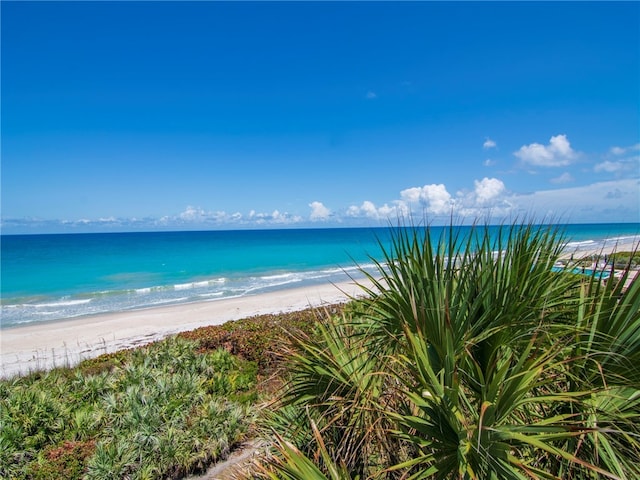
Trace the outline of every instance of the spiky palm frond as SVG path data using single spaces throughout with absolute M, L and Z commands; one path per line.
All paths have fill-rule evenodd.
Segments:
M 301 334 L 293 336 L 289 360 L 290 379 L 281 401 L 299 419 L 291 422 L 291 415 L 273 417 L 276 422 L 289 421 L 288 428 L 301 440 L 312 441 L 303 447 L 305 452 L 309 453 L 319 446 L 308 430 L 308 423 L 300 420 L 308 418 L 315 423 L 335 459 L 346 466 L 350 471 L 362 473 L 370 467 L 371 459 L 374 455 L 387 455 L 393 448 L 386 434 L 388 426 L 381 407 L 385 400 L 385 383 L 388 377 L 380 368 L 380 359 L 370 354 L 360 328 L 366 328 L 344 317 L 338 317 L 318 327 L 318 332 L 314 338 Z
M 627 269 L 619 281 L 600 282 L 594 275 L 582 285 L 580 307 L 577 311 L 573 342 L 567 347 L 566 356 L 569 360 L 565 366 L 566 379 L 565 390 L 573 390 L 578 386 L 591 392 L 574 409 L 583 423 L 593 429 L 589 433 L 573 439 L 564 446 L 585 461 L 598 465 L 622 478 L 640 478 L 640 467 L 634 459 L 640 457 L 640 347 L 640 281 L 627 282 L 631 271 Z M 571 466 L 563 466 L 563 471 L 570 472 Z
M 327 448 L 324 442 L 323 436 L 313 421 L 311 421 L 310 428 L 318 446 L 315 458 L 311 459 L 294 445 L 286 440 L 280 435 L 275 432 L 275 453 L 266 464 L 258 465 L 256 473 L 257 477 L 273 480 L 357 480 L 361 477 L 352 474 L 349 468 L 344 464 L 337 464 L 331 453 Z M 318 467 L 318 463 L 322 465 L 323 469 Z
M 534 225 L 503 226 L 494 231 L 488 227 L 474 227 L 465 234 L 462 230 L 450 226 L 436 241 L 428 230 L 400 228 L 394 233 L 390 250 L 382 246 L 385 260 L 376 263 L 378 277 L 368 273 L 368 278 L 373 284 L 373 288 L 362 286 L 370 298 L 364 300 L 372 320 L 371 336 L 381 338 L 382 348 L 398 349 L 404 345 L 404 330 L 420 331 L 429 337 L 433 352 L 442 361 L 451 348 L 459 352 L 469 347 L 469 341 L 483 342 L 488 354 L 492 343 L 499 345 L 537 326 L 543 314 L 549 321 L 566 314 L 566 292 L 576 287 L 578 280 L 569 276 L 557 276 L 550 271 L 561 251 L 561 234 Z M 389 336 L 397 341 L 389 343 Z
M 428 230 L 399 228 L 392 237 L 391 249 L 385 250 L 376 274 L 367 274 L 370 286 L 362 286 L 368 297 L 358 302 L 351 319 L 329 324 L 318 339 L 299 340 L 294 354 L 289 405 L 303 406 L 308 418 L 315 421 L 333 462 L 341 465 L 350 441 L 377 443 L 358 458 L 358 465 L 372 465 L 371 457 L 376 456 L 376 468 L 353 470 L 372 478 L 554 478 L 637 478 L 639 469 L 632 464 L 638 453 L 638 375 L 640 295 L 637 284 L 626 291 L 612 283 L 604 287 L 592 278 L 552 271 L 565 243 L 560 231 L 541 226 L 513 224 L 496 229 L 476 226 L 466 233 L 452 226 L 435 241 Z M 395 431 L 392 441 L 371 434 L 374 426 L 384 433 Z M 337 439 L 329 426 L 340 426 L 345 434 Z M 389 454 L 393 445 L 402 455 Z M 316 453 L 323 451 L 315 438 Z

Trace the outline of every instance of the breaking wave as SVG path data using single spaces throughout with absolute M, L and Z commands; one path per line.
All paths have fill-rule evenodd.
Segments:
M 227 298 L 234 298 L 271 291 L 323 283 L 339 282 L 358 277 L 359 267 L 341 269 L 332 268 L 304 271 L 281 271 L 235 278 L 225 277 L 206 279 L 198 279 L 188 282 L 165 285 L 155 285 L 131 289 L 103 291 L 59 298 L 36 297 L 30 298 L 4 299 L 2 305 L 2 328 L 35 323 L 73 318 L 82 316 L 117 312 L 202 301 L 215 301 Z M 373 268 L 373 264 L 361 268 Z

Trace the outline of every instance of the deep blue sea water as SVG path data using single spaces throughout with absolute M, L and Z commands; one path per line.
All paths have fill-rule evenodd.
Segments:
M 130 233 L 30 235 L 1 235 L 1 328 L 57 320 L 86 315 L 198 301 L 209 301 L 307 285 L 348 280 L 347 274 L 358 277 L 358 265 L 369 270 L 372 266 L 371 257 L 381 258 L 379 241 L 388 246 L 389 228 L 356 228 L 352 229 L 312 229 Z M 640 234 L 640 224 L 598 224 L 594 225 L 569 225 L 563 227 L 572 248 L 593 248 Z M 432 234 L 438 234 L 442 230 L 432 226 Z

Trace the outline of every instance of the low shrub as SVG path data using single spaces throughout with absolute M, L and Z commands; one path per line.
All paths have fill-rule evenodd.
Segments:
M 241 441 L 252 423 L 254 414 L 249 402 L 255 390 L 257 367 L 251 362 L 236 358 L 223 349 L 201 353 L 196 343 L 182 338 L 169 338 L 149 346 L 86 362 L 76 369 L 44 372 L 1 382 L 0 413 L 0 478 L 24 479 L 135 478 L 177 478 L 197 470 L 222 457 L 237 443 Z
M 640 252 L 636 251 L 634 252 L 618 252 L 611 254 L 608 258 L 608 262 L 613 264 L 616 268 L 620 268 L 637 267 L 640 263 Z
M 326 317 L 325 312 L 312 309 L 287 313 L 262 315 L 236 321 L 228 322 L 222 325 L 202 327 L 192 331 L 182 333 L 178 336 L 196 342 L 202 351 L 209 351 L 221 348 L 243 359 L 256 363 L 259 373 L 263 375 L 271 373 L 281 364 L 282 354 L 289 342 L 289 334 L 297 331 L 309 334 L 313 332 L 316 327 L 317 322 Z M 330 314 L 336 314 L 342 310 L 343 306 L 332 306 Z
M 28 468 L 28 477 L 37 480 L 64 479 L 81 478 L 86 469 L 87 459 L 92 456 L 95 451 L 96 445 L 94 440 L 78 442 L 66 440 L 59 445 L 50 447 L 45 449 L 41 457 Z

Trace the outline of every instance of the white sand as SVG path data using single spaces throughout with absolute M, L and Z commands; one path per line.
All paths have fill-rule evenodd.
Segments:
M 351 296 L 361 295 L 362 290 L 353 283 L 342 283 L 337 285 L 329 284 L 278 291 L 242 297 L 92 316 L 1 330 L 0 377 L 8 377 L 33 370 L 48 369 L 59 366 L 72 366 L 87 358 L 149 343 L 179 332 L 191 330 L 202 326 L 223 324 L 228 321 L 264 314 L 294 311 L 344 302 Z

